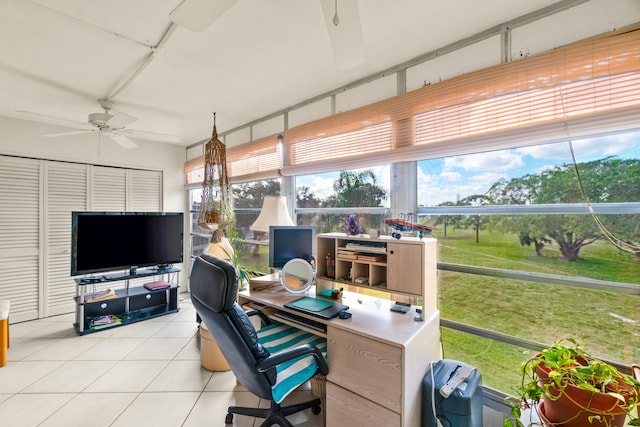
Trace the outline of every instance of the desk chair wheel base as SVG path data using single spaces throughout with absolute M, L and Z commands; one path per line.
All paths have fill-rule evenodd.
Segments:
M 299 412 L 305 409 L 311 408 L 312 413 L 317 416 L 321 411 L 321 399 L 313 399 L 313 400 L 284 407 L 271 401 L 271 409 L 250 408 L 230 406 L 225 418 L 225 424 L 233 424 L 233 413 L 260 418 L 265 418 L 265 420 L 260 427 L 269 427 L 274 425 L 278 425 L 284 427 L 294 427 L 286 418 L 286 416 Z

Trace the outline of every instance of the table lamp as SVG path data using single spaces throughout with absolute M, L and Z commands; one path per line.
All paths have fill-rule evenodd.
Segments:
M 264 199 L 263 206 L 258 217 L 254 223 L 249 227 L 252 231 L 263 232 L 269 234 L 269 226 L 296 226 L 289 215 L 286 203 L 286 197 L 282 196 L 265 196 Z

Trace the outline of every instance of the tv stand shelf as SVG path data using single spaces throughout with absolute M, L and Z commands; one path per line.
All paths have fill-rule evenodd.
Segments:
M 74 325 L 78 334 L 82 335 L 132 323 L 179 311 L 178 298 L 179 269 L 172 267 L 167 268 L 147 268 L 105 275 L 82 277 L 74 279 L 76 286 L 76 321 Z M 150 290 L 142 286 L 130 286 L 130 280 L 148 277 L 151 282 L 163 280 L 170 284 L 168 288 Z M 113 293 L 103 299 L 87 300 L 94 291 L 100 291 L 105 289 L 104 284 L 122 282 L 117 289 L 113 289 Z M 99 323 L 100 318 L 107 322 Z

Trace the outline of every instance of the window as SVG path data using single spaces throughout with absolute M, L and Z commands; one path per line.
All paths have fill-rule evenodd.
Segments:
M 640 116 L 640 54 L 640 31 L 637 26 L 440 82 L 382 101 L 291 128 L 286 131 L 281 152 L 253 150 L 259 155 L 285 156 L 278 172 L 295 180 L 297 224 L 316 225 L 318 232 L 341 231 L 347 214 L 356 214 L 365 229 L 383 228 L 382 221 L 394 209 L 416 210 L 422 222 L 429 216 L 436 224 L 435 236 L 439 239 L 440 300 L 445 357 L 466 361 L 482 370 L 485 383 L 507 394 L 518 381 L 518 365 L 538 348 L 568 334 L 580 339 L 598 355 L 624 365 L 640 360 L 640 284 L 640 249 L 640 161 L 638 123 Z M 417 160 L 416 183 L 407 172 L 401 185 L 417 193 L 417 207 L 410 197 L 391 203 L 392 178 L 389 163 L 403 163 L 402 168 Z M 247 171 L 247 179 L 273 178 Z M 581 180 L 575 172 L 574 154 Z
M 357 214 L 359 222 L 365 232 L 372 228 L 380 229 L 388 212 L 389 202 L 389 165 L 384 166 L 319 174 L 297 176 L 295 180 L 296 184 L 296 211 L 297 223 L 303 225 L 316 225 L 318 233 L 343 231 L 345 218 L 349 214 Z
M 423 161 L 418 162 L 419 213 L 424 216 L 437 216 L 436 236 L 439 240 L 440 286 L 440 306 L 442 318 L 452 323 L 453 330 L 443 333 L 445 356 L 451 358 L 474 359 L 487 379 L 486 384 L 508 393 L 517 380 L 517 365 L 531 355 L 520 348 L 511 347 L 502 363 L 509 363 L 512 376 L 502 376 L 503 367 L 496 364 L 492 351 L 505 346 L 479 336 L 467 336 L 454 329 L 476 328 L 540 343 L 550 343 L 567 335 L 582 339 L 587 347 L 603 358 L 626 364 L 636 363 L 640 358 L 640 288 L 638 284 L 640 269 L 640 132 L 577 140 L 572 143 L 581 180 L 577 178 L 568 142 Z M 597 216 L 590 215 L 580 182 Z

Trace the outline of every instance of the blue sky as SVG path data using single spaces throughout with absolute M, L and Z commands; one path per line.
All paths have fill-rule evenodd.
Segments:
M 539 172 L 550 167 L 571 162 L 571 153 L 567 142 L 506 150 L 418 162 L 418 203 L 425 206 L 433 206 L 446 201 L 455 202 L 458 197 L 462 198 L 475 194 L 484 194 L 492 184 L 501 178 L 509 179 Z M 609 156 L 617 156 L 621 158 L 640 158 L 640 132 L 572 141 L 577 162 L 591 161 Z M 308 185 L 317 198 L 324 198 L 333 193 L 332 185 L 340 172 L 319 175 L 299 177 L 296 185 Z M 378 184 L 389 189 L 389 166 L 372 167 L 378 178 Z

